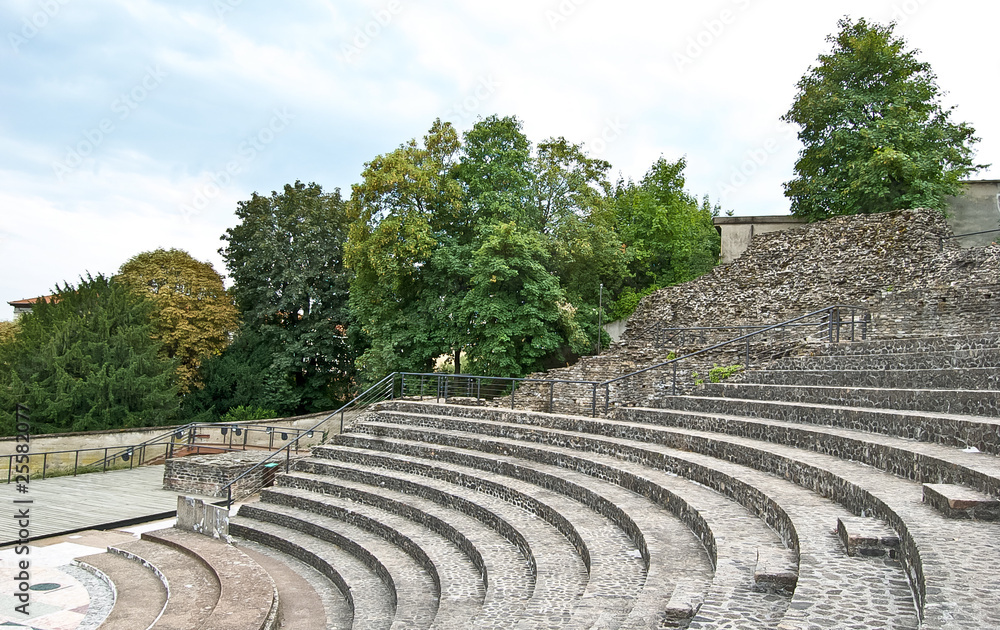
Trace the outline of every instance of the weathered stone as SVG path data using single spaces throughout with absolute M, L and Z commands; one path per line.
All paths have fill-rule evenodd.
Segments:
M 983 520 L 995 521 L 1000 519 L 1000 501 L 993 497 L 964 486 L 949 484 L 923 484 L 923 501 L 929 504 L 949 518 Z

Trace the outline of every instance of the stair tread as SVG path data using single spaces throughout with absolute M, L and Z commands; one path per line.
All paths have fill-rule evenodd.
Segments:
M 168 592 L 168 598 L 162 614 L 154 626 L 154 630 L 182 630 L 201 626 L 209 619 L 219 600 L 220 585 L 217 577 L 210 569 L 179 550 L 163 545 L 144 540 L 138 540 L 109 548 L 112 552 L 129 554 L 152 566 L 161 573 L 166 580 Z
M 196 533 L 170 528 L 142 534 L 144 540 L 175 547 L 190 555 L 198 556 L 210 567 L 220 583 L 220 595 L 211 615 L 203 623 L 203 630 L 245 630 L 262 628 L 277 604 L 275 595 L 276 587 L 270 575 L 251 558 L 235 547 L 224 542 Z
M 652 618 L 656 605 L 666 603 L 678 582 L 691 580 L 695 583 L 689 590 L 703 590 L 707 584 L 708 572 L 699 571 L 700 562 L 708 570 L 708 564 L 700 543 L 683 524 L 663 508 L 628 490 L 576 472 L 491 454 L 490 463 L 505 462 L 520 469 L 529 468 L 549 474 L 552 483 L 561 480 L 568 481 L 595 494 L 624 511 L 633 522 L 625 526 L 638 526 L 651 559 L 649 571 L 642 572 L 638 560 L 639 551 L 626 540 L 624 548 L 620 546 L 623 533 L 610 531 L 606 524 L 598 528 L 588 542 L 592 562 L 590 579 L 584 598 L 600 597 L 609 609 L 613 599 L 621 599 L 628 607 L 620 612 L 632 618 L 644 616 Z M 501 473 L 489 474 L 478 468 L 434 458 L 433 466 L 497 481 L 532 493 L 533 483 L 516 480 Z M 384 451 L 385 456 L 403 461 L 419 461 L 427 459 L 425 455 L 405 455 L 392 451 Z M 350 444 L 340 444 L 315 450 L 317 455 L 342 450 L 363 452 L 369 448 L 349 449 Z M 465 449 L 434 445 L 433 452 L 438 455 L 449 453 L 475 455 Z M 422 449 L 423 445 L 414 442 L 382 439 L 382 443 L 391 443 Z M 628 579 L 629 572 L 640 572 L 638 578 Z M 563 507 L 559 513 L 566 514 L 567 510 Z M 592 508 L 583 506 L 583 513 Z M 607 542 L 617 542 L 614 547 Z M 669 555 L 671 562 L 664 562 Z M 574 513 L 581 513 L 579 507 Z
M 395 610 L 390 592 L 382 580 L 370 569 L 348 552 L 333 544 L 282 526 L 237 516 L 231 519 L 231 529 L 235 535 L 273 547 L 277 540 L 311 553 L 328 564 L 342 581 L 339 588 L 346 586 L 352 612 L 352 628 L 359 630 L 389 630 L 393 625 Z M 329 573 L 320 567 L 314 567 L 330 577 Z M 265 537 L 259 537 L 257 533 L 263 533 Z
M 320 475 L 298 471 L 279 477 L 281 486 L 298 477 L 322 481 L 325 475 L 331 475 L 339 468 L 338 476 L 350 472 L 362 472 L 370 474 L 379 484 L 379 492 L 397 482 L 430 488 L 442 493 L 444 497 L 459 497 L 500 517 L 524 536 L 534 559 L 537 571 L 534 591 L 525 608 L 525 616 L 530 617 L 544 613 L 553 627 L 570 627 L 570 616 L 575 600 L 581 596 L 587 586 L 587 570 L 579 554 L 567 538 L 550 524 L 524 509 L 501 499 L 442 481 L 396 471 L 389 475 L 383 469 L 351 462 L 349 468 L 339 467 L 333 461 L 322 461 L 324 474 Z M 408 495 L 406 502 L 422 508 L 431 500 Z
M 112 610 L 100 626 L 101 630 L 132 630 L 149 628 L 162 613 L 167 601 L 167 589 L 151 569 L 117 554 L 105 552 L 79 558 L 78 562 L 93 568 L 100 572 L 112 583 L 116 596 Z

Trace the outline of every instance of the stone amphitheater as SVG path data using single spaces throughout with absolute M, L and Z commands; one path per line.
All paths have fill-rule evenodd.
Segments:
M 1000 404 L 997 367 L 1000 363 L 1000 247 L 959 250 L 937 212 L 909 211 L 885 215 L 845 218 L 758 237 L 743 258 L 696 281 L 658 292 L 641 303 L 622 340 L 600 356 L 536 377 L 603 381 L 740 333 L 738 327 L 781 322 L 836 303 L 866 308 L 865 341 L 786 335 L 759 344 L 751 368 L 723 383 L 702 383 L 694 373 L 707 366 L 684 366 L 681 395 L 668 395 L 654 381 L 621 387 L 606 414 L 572 413 L 573 392 L 540 408 L 542 397 L 526 391 L 519 409 L 456 404 L 407 397 L 378 404 L 240 508 L 228 525 L 233 545 L 171 529 L 85 561 L 117 586 L 117 601 L 102 628 L 243 629 L 693 628 L 738 629 L 1000 628 Z M 732 363 L 743 351 L 723 352 L 703 361 Z M 679 342 L 678 328 L 703 328 Z

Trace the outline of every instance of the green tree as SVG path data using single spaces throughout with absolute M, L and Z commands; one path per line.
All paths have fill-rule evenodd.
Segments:
M 472 237 L 472 224 L 464 214 L 463 191 L 453 174 L 461 141 L 451 124 L 437 120 L 419 145 L 414 139 L 386 155 L 378 156 L 365 165 L 361 182 L 353 187 L 350 208 L 352 221 L 346 259 L 355 276 L 351 286 L 351 307 L 371 345 L 359 358 L 359 368 L 373 379 L 395 370 L 428 371 L 434 358 L 446 352 L 459 352 L 466 326 L 454 318 L 468 271 L 463 269 L 465 257 L 461 250 Z
M 894 22 L 886 26 L 844 18 L 838 23 L 839 33 L 827 39 L 834 46 L 799 80 L 797 98 L 782 120 L 800 125 L 799 138 L 805 145 L 795 166 L 796 178 L 785 184 L 785 193 L 792 201 L 792 214 L 814 220 L 837 215 L 884 212 L 898 209 L 922 207 L 944 209 L 946 196 L 962 194 L 961 179 L 983 167 L 973 163 L 974 129 L 967 123 L 954 124 L 950 119 L 954 108 L 943 108 L 936 77 L 928 63 L 917 60 L 918 50 L 908 50 L 904 40 L 894 35 Z
M 472 289 L 464 296 L 465 318 L 471 322 L 470 337 L 467 353 L 474 373 L 498 376 L 518 375 L 541 368 L 543 359 L 558 350 L 568 336 L 579 345 L 586 346 L 585 338 L 581 339 L 572 326 L 571 307 L 565 303 L 558 279 L 545 268 L 547 254 L 544 241 L 539 234 L 519 227 L 515 222 L 493 224 L 486 230 L 482 246 L 475 253 L 472 264 Z
M 178 377 L 179 391 L 183 394 L 201 385 L 197 370 L 204 358 L 220 354 L 227 345 L 238 324 L 237 312 L 231 296 L 227 294 L 221 277 L 209 263 L 197 261 L 186 252 L 178 249 L 158 250 L 137 254 L 121 267 L 116 280 L 151 299 L 155 305 L 153 338 L 161 342 L 161 353 L 164 359 L 178 359 Z
M 239 203 L 236 213 L 240 223 L 221 238 L 228 244 L 220 250 L 234 283 L 232 291 L 246 328 L 259 334 L 272 356 L 267 371 L 285 384 L 279 390 L 266 391 L 267 405 L 287 413 L 317 411 L 335 406 L 347 393 L 354 375 L 354 356 L 348 333 L 349 315 L 348 307 L 350 272 L 344 267 L 344 250 L 348 229 L 346 205 L 338 190 L 328 194 L 319 185 L 298 182 L 266 197 L 254 193 L 250 200 Z
M 13 342 L 19 329 L 19 327 L 16 321 L 0 321 L 0 345 Z
M 160 343 L 152 338 L 154 304 L 114 280 L 100 275 L 81 280 L 77 286 L 66 285 L 57 288 L 52 302 L 38 301 L 30 313 L 19 318 L 20 331 L 13 342 L 0 345 L 0 425 L 5 436 L 13 434 L 15 405 L 19 402 L 30 406 L 35 431 L 42 433 L 97 430 L 164 425 L 176 420 L 179 403 L 175 381 L 175 364 L 160 357 Z
M 716 211 L 705 198 L 701 203 L 686 191 L 684 172 L 686 161 L 683 157 L 673 163 L 660 157 L 640 182 L 619 182 L 613 194 L 612 207 L 615 229 L 622 242 L 628 273 L 621 291 L 616 297 L 625 299 L 630 304 L 637 303 L 639 297 L 653 289 L 691 280 L 711 270 L 717 262 L 721 243 L 713 222 Z M 623 315 L 632 313 L 626 307 L 616 314 Z

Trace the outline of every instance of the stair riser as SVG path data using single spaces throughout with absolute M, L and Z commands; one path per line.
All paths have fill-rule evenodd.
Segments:
M 678 450 L 697 453 L 742 465 L 782 477 L 818 494 L 833 499 L 856 514 L 867 514 L 885 521 L 901 535 L 901 558 L 915 588 L 919 607 L 923 608 L 925 597 L 924 576 L 919 550 L 901 517 L 881 500 L 865 489 L 818 467 L 750 447 L 719 440 L 680 434 L 674 434 L 664 431 L 655 436 L 659 443 Z M 664 456 L 647 451 L 637 446 L 612 445 L 582 437 L 569 438 L 547 433 L 543 429 L 530 431 L 526 429 L 519 438 L 579 449 L 592 449 L 636 461 L 635 457 L 663 460 Z M 622 437 L 640 442 L 655 434 L 647 430 L 635 429 Z M 677 473 L 688 478 L 694 478 L 682 468 Z M 546 423 L 557 416 L 543 416 Z M 521 414 L 525 419 L 532 417 L 527 414 Z M 456 409 L 457 413 L 462 414 L 464 410 Z M 408 411 L 416 411 L 413 406 Z
M 975 351 L 1000 349 L 1000 335 L 983 334 L 966 336 L 896 339 L 879 339 L 849 343 L 821 344 L 820 351 L 823 355 L 830 356 L 861 355 L 894 354 L 929 352 Z
M 297 559 L 313 568 L 330 580 L 347 600 L 353 611 L 354 603 L 350 587 L 337 570 L 326 561 L 314 553 L 286 540 L 235 522 L 230 522 L 230 533 L 234 536 L 258 543 Z
M 968 369 L 934 370 L 848 371 L 790 370 L 786 371 L 752 370 L 743 374 L 739 382 L 772 385 L 804 385 L 846 387 L 867 387 L 897 389 L 963 389 L 1000 391 L 1000 371 L 990 368 L 972 368 Z
M 815 387 L 806 386 L 796 387 L 781 385 L 745 385 L 738 383 L 705 384 L 696 395 L 754 400 L 793 402 L 822 405 L 838 405 L 854 407 L 914 411 L 994 417 L 1000 416 L 1000 392 L 990 392 L 959 390 L 945 393 L 937 390 L 907 389 L 900 390 Z
M 761 418 L 809 424 L 826 425 L 889 435 L 962 448 L 974 447 L 983 452 L 1000 454 L 1000 424 L 976 421 L 971 418 L 956 420 L 921 415 L 917 412 L 910 414 L 896 414 L 874 410 L 843 408 L 804 408 L 795 406 L 775 405 L 757 401 L 714 399 L 706 400 L 688 397 L 672 397 L 661 400 L 661 408 L 696 412 Z
M 437 568 L 422 548 L 409 538 L 392 528 L 386 526 L 375 520 L 339 507 L 326 504 L 321 501 L 313 501 L 267 490 L 261 492 L 261 504 L 272 504 L 297 509 L 321 516 L 345 522 L 376 535 L 403 551 L 425 570 L 434 582 L 439 595 L 441 591 L 441 581 Z
M 818 356 L 789 358 L 780 360 L 768 365 L 768 369 L 875 370 L 898 369 L 942 369 L 965 368 L 990 368 L 1000 366 L 1000 349 L 987 349 L 983 350 L 954 352 L 870 355 Z

